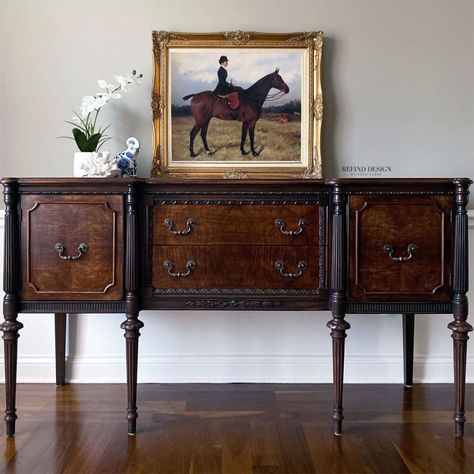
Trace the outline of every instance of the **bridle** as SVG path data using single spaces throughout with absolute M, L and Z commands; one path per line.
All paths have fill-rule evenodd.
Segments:
M 283 91 L 281 90 L 277 90 L 279 91 L 271 95 L 267 95 L 265 102 L 268 102 L 275 101 L 281 98 L 287 94 Z

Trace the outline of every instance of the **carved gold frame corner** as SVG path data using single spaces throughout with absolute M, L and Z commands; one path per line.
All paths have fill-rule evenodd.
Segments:
M 323 116 L 323 97 L 321 83 L 321 66 L 323 43 L 323 32 L 274 33 L 239 31 L 215 33 L 190 33 L 159 31 L 153 31 L 152 36 L 154 63 L 154 77 L 151 104 L 154 133 L 153 146 L 153 159 L 151 173 L 151 177 L 207 177 L 233 179 L 258 178 L 302 178 L 311 179 L 322 178 L 321 139 L 321 128 Z M 194 166 L 175 168 L 169 165 L 168 154 L 169 154 L 168 131 L 170 126 L 168 116 L 168 102 L 169 50 L 173 48 L 225 48 L 291 48 L 307 50 L 308 72 L 306 101 L 308 105 L 307 156 L 303 159 L 308 163 L 300 167 L 276 166 L 268 166 L 248 167 L 242 166 L 236 169 L 235 163 L 229 162 L 229 168 L 215 168 Z

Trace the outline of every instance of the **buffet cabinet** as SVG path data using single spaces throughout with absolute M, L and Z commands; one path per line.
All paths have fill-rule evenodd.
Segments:
M 344 317 L 348 313 L 401 313 L 403 320 L 404 369 L 405 387 L 413 384 L 413 349 L 415 313 L 453 313 L 453 320 L 449 325 L 454 347 L 454 417 L 456 437 L 463 436 L 466 365 L 466 345 L 471 327 L 467 320 L 468 263 L 467 204 L 470 179 L 203 180 L 139 179 L 25 179 L 3 178 L 5 205 L 4 320 L 0 327 L 4 341 L 6 384 L 6 435 L 15 434 L 16 402 L 17 342 L 22 325 L 18 313 L 55 313 L 57 384 L 64 384 L 64 349 L 66 313 L 126 313 L 122 327 L 126 343 L 128 406 L 128 434 L 136 434 L 138 342 L 143 325 L 139 318 L 140 310 L 329 310 L 332 316 L 327 324 L 332 340 L 334 400 L 332 415 L 335 435 L 342 434 L 344 342 L 350 326 Z

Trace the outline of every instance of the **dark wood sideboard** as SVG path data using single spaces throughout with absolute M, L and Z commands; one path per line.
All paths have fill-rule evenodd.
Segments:
M 344 316 L 348 313 L 402 313 L 406 387 L 412 385 L 414 321 L 415 313 L 452 313 L 455 317 L 448 327 L 453 338 L 455 399 L 454 404 L 455 436 L 463 436 L 467 340 L 471 325 L 466 321 L 468 310 L 468 221 L 466 208 L 471 181 L 467 179 L 221 180 L 111 179 L 3 179 L 5 205 L 4 322 L 0 325 L 4 340 L 6 383 L 6 432 L 9 437 L 15 434 L 16 404 L 17 341 L 22 324 L 17 318 L 18 313 L 56 313 L 57 384 L 64 384 L 64 360 L 65 314 L 86 312 L 125 313 L 127 318 L 121 325 L 126 341 L 128 404 L 128 433 L 136 434 L 138 341 L 143 324 L 139 319 L 140 310 L 178 309 L 183 310 L 331 310 L 332 318 L 327 324 L 332 338 L 334 401 L 333 411 L 334 433 L 342 434 L 344 343 L 349 325 Z

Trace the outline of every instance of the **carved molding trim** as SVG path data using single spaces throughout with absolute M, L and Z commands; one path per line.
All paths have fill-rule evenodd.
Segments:
M 122 195 L 127 193 L 126 188 L 122 191 L 64 191 L 21 191 L 21 195 Z M 97 184 L 101 183 L 100 182 L 100 178 L 97 178 Z
M 158 52 L 166 47 L 171 40 L 186 41 L 186 38 L 177 34 L 165 31 L 153 31 L 152 34 L 153 46 L 154 52 Z
M 207 288 L 203 289 L 187 288 L 153 288 L 153 295 L 215 295 L 219 296 L 232 295 L 271 295 L 294 296 L 306 295 L 309 296 L 317 296 L 319 293 L 319 289 L 255 289 L 223 288 Z
M 256 191 L 252 192 L 244 191 L 228 191 L 224 189 L 220 191 L 169 191 L 145 191 L 145 194 L 160 195 L 195 195 L 200 196 L 204 195 L 209 196 L 217 195 L 220 196 L 224 195 L 235 196 L 283 196 L 287 197 L 298 196 L 312 197 L 315 199 L 321 199 L 321 197 L 329 195 L 329 191 L 289 191 L 285 192 L 281 191 Z M 192 184 L 191 180 L 188 184 Z
M 311 158 L 312 163 L 310 167 L 303 173 L 297 176 L 303 179 L 320 179 L 322 172 L 322 162 L 318 147 L 316 145 L 313 149 L 313 154 Z
M 237 169 L 234 169 L 227 171 L 223 176 L 224 179 L 247 179 L 248 177 L 248 175 L 244 172 L 241 170 Z
M 424 190 L 416 191 L 382 191 L 384 190 L 376 191 L 353 191 L 349 190 L 344 192 L 348 195 L 452 195 L 455 193 L 452 191 L 422 191 Z
M 203 205 L 279 205 L 287 205 L 291 204 L 306 205 L 315 205 L 324 206 L 325 204 L 318 201 L 302 200 L 260 200 L 256 201 L 249 198 L 249 200 L 219 200 L 221 199 L 211 200 L 195 199 L 191 200 L 185 199 L 161 199 L 157 198 L 153 203 L 162 205 L 171 204 Z
M 90 302 L 82 301 L 70 302 L 66 301 L 62 302 L 44 301 L 25 301 L 19 303 L 20 312 L 28 312 L 32 313 L 41 312 L 65 312 L 63 313 L 109 312 L 113 313 L 118 312 L 125 312 L 125 303 L 121 301 L 97 302 Z
M 224 38 L 228 41 L 235 45 L 243 45 L 248 43 L 251 39 L 253 35 L 253 33 L 248 31 L 236 30 L 238 31 L 228 32 L 224 32 Z
M 323 31 L 318 31 L 316 32 L 305 32 L 298 36 L 292 37 L 287 40 L 289 42 L 293 42 L 304 41 L 307 46 L 312 46 L 317 49 L 322 49 L 323 43 Z
M 186 302 L 186 306 L 190 308 L 198 308 L 221 309 L 268 309 L 282 307 L 282 303 L 278 301 L 258 300 L 237 300 L 191 300 Z
M 417 313 L 437 313 L 441 314 L 446 313 L 452 313 L 452 303 L 448 302 L 431 302 L 427 303 L 407 302 L 398 303 L 396 302 L 349 302 L 347 305 L 346 313 Z
M 159 119 L 163 114 L 164 113 L 165 105 L 163 98 L 158 94 L 153 92 L 152 97 L 151 106 L 153 119 Z
M 310 111 L 314 116 L 315 120 L 322 120 L 323 116 L 323 96 L 319 94 L 320 95 L 317 95 L 315 101 L 314 99 L 310 106 Z

